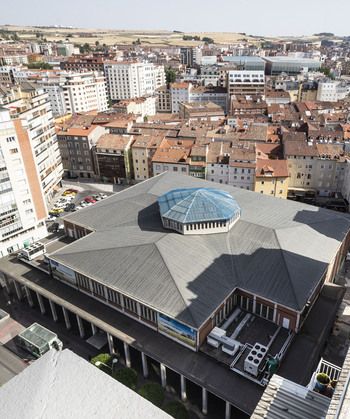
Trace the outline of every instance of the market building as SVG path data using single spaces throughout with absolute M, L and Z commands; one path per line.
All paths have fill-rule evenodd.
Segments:
M 332 283 L 342 266 L 349 246 L 350 219 L 347 215 L 260 194 L 223 184 L 215 189 L 212 182 L 172 173 L 163 173 L 64 218 L 67 243 L 57 243 L 49 255 L 51 277 L 14 258 L 0 260 L 0 271 L 4 277 L 9 291 L 14 290 L 20 299 L 25 291 L 30 306 L 38 302 L 43 312 L 48 298 L 53 316 L 57 320 L 57 307 L 62 307 L 67 328 L 76 319 L 82 338 L 87 333 L 86 322 L 106 332 L 110 350 L 113 354 L 116 346 L 124 349 L 126 364 L 130 366 L 133 358 L 141 356 L 144 373 L 147 376 L 148 358 L 158 361 L 164 388 L 168 368 L 180 375 L 182 399 L 186 400 L 186 380 L 196 384 L 202 393 L 202 412 L 208 412 L 208 392 L 225 401 L 225 417 L 229 419 L 232 406 L 251 415 L 270 377 L 270 365 L 279 360 L 281 373 L 288 375 L 307 374 L 323 345 L 343 295 L 342 289 Z M 299 353 L 297 366 L 287 349 Z M 260 360 L 252 352 L 259 347 Z

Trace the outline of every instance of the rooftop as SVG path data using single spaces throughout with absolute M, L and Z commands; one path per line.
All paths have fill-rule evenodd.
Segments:
M 303 308 L 312 292 L 320 281 L 328 264 L 349 230 L 350 222 L 348 215 L 299 203 L 271 197 L 222 184 L 219 189 L 229 192 L 242 210 L 242 216 L 227 234 L 198 235 L 186 236 L 164 229 L 159 215 L 158 198 L 174 189 L 201 188 L 212 187 L 212 183 L 180 174 L 164 173 L 127 189 L 76 213 L 66 216 L 65 220 L 94 232 L 51 254 L 52 259 L 103 283 L 194 328 L 200 327 L 229 294 L 237 287 L 298 311 Z M 269 165 L 279 161 L 270 160 Z
M 45 419 L 61 417 L 72 419 L 79 417 L 91 418 L 96 417 L 110 419 L 118 417 L 127 419 L 142 418 L 170 418 L 170 416 L 136 393 L 66 348 L 62 351 L 51 350 L 22 372 L 0 388 L 0 404 L 8 419 L 22 417 L 40 418 Z

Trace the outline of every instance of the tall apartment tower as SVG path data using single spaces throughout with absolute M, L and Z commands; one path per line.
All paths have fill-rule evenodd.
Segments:
M 151 63 L 131 62 L 109 62 L 104 64 L 106 82 L 107 84 L 107 94 L 111 100 L 121 100 L 147 96 L 148 95 L 154 95 L 156 89 L 165 84 L 165 74 L 163 66 L 157 66 Z
M 42 89 L 37 89 L 28 83 L 23 83 L 22 87 L 17 86 L 15 93 L 12 88 L 12 100 L 0 106 L 0 249 L 0 258 L 25 246 L 26 243 L 31 243 L 48 235 L 44 220 L 47 215 L 47 205 L 50 201 L 61 180 L 63 170 L 56 137 L 51 109 L 47 96 Z

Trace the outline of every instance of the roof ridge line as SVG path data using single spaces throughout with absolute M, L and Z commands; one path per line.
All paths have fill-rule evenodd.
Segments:
M 183 301 L 184 305 L 186 308 L 192 319 L 194 325 L 195 323 L 196 327 L 198 327 L 197 323 L 194 318 L 188 305 L 187 305 L 185 300 L 177 285 L 177 284 L 167 264 L 165 261 L 161 251 L 160 250 L 157 245 L 157 243 L 162 239 L 160 239 L 156 242 L 152 244 L 156 247 L 156 248 L 167 270 L 180 296 L 182 301 Z M 187 325 L 191 327 L 190 325 L 186 324 Z M 181 320 L 180 323 L 182 323 Z
M 288 282 L 290 283 L 294 298 L 298 306 L 299 306 L 299 301 L 295 292 L 295 290 L 292 282 L 290 276 L 290 272 L 288 268 L 283 250 L 282 251 L 281 246 L 275 229 L 273 229 L 274 234 L 278 244 L 280 253 L 281 253 L 284 264 L 288 274 Z
M 186 210 L 186 215 L 183 222 L 184 224 L 187 220 L 187 215 L 189 211 L 193 204 L 194 200 L 194 198 L 193 198 L 189 207 L 187 211 Z M 194 193 L 189 196 L 193 196 L 195 194 L 196 194 L 196 196 L 199 191 L 199 189 L 197 189 Z M 186 198 L 181 201 L 181 202 L 185 200 Z

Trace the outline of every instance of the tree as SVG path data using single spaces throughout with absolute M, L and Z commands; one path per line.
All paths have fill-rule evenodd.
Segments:
M 328 77 L 332 79 L 334 79 L 334 77 L 330 70 L 330 68 L 326 67 L 322 67 L 318 70 L 323 73 Z
M 189 415 L 185 407 L 181 402 L 177 401 L 170 401 L 164 405 L 163 410 L 171 416 L 176 419 L 188 419 Z
M 101 45 L 100 44 L 99 41 L 96 41 L 95 44 L 97 46 Z
M 33 63 L 27 64 L 27 67 L 30 69 L 51 69 L 54 67 L 49 64 L 45 62 L 37 62 Z
M 176 74 L 175 70 L 166 68 L 165 71 L 166 81 L 169 85 L 169 83 L 174 83 L 176 79 Z
M 133 390 L 136 388 L 137 382 L 137 371 L 131 368 L 125 367 L 118 369 L 118 370 L 114 376 L 115 379 L 123 384 Z
M 99 354 L 99 355 L 91 359 L 90 363 L 106 373 L 110 375 L 111 375 L 112 372 L 113 358 L 110 354 Z M 101 364 L 97 366 L 96 363 L 97 362 L 101 362 Z M 106 364 L 108 366 L 107 367 L 104 365 L 102 364 Z
M 21 40 L 20 39 L 16 32 L 14 32 L 14 33 L 11 38 L 13 39 L 11 40 L 17 41 Z
M 204 44 L 213 44 L 214 42 L 215 41 L 211 38 L 207 37 L 203 37 L 202 40 L 204 42 L 206 43 Z
M 145 383 L 140 389 L 138 393 L 143 397 L 155 405 L 159 407 L 161 406 L 164 400 L 164 391 L 161 385 L 157 383 Z

